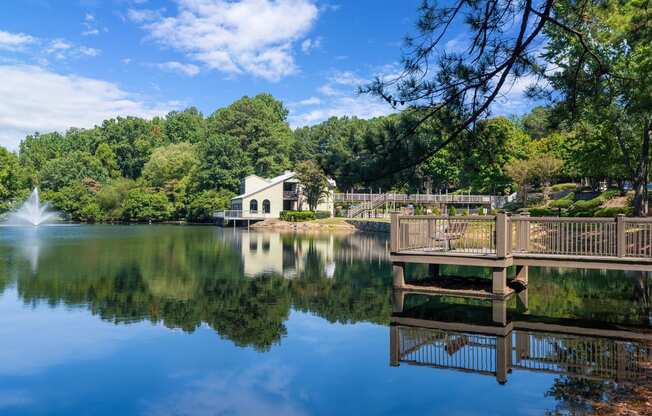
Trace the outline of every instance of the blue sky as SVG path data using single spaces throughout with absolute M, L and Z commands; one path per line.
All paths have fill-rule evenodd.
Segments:
M 153 116 L 194 105 L 207 115 L 244 95 L 269 92 L 284 102 L 290 111 L 289 122 L 294 127 L 318 123 L 331 116 L 351 115 L 366 118 L 390 113 L 391 108 L 374 98 L 355 94 L 356 87 L 377 75 L 390 77 L 397 72 L 403 36 L 413 31 L 419 0 L 22 0 L 4 0 L 0 27 L 0 144 L 14 150 L 24 135 L 36 131 L 64 130 L 69 127 L 91 127 L 106 118 L 121 115 Z M 496 113 L 522 113 L 531 107 L 521 96 L 522 87 L 518 84 L 495 108 Z M 466 38 L 464 30 L 453 30 L 446 47 L 459 48 Z

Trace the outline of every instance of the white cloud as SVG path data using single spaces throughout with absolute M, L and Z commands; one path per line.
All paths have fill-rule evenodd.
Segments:
M 146 403 L 144 413 L 148 416 L 191 415 L 195 416 L 230 415 L 278 415 L 299 416 L 307 414 L 292 387 L 294 381 L 294 371 L 286 366 L 278 363 L 269 363 L 247 368 L 239 368 L 235 371 L 226 371 L 210 375 L 190 381 L 183 389 L 178 389 L 170 396 L 157 403 Z
M 23 47 L 36 41 L 35 37 L 21 33 L 13 33 L 2 31 L 0 31 L 0 50 L 13 51 L 21 50 Z
M 317 105 L 321 103 L 321 99 L 318 97 L 310 97 L 310 98 L 303 100 L 297 103 L 299 105 L 306 106 Z
M 209 68 L 232 74 L 246 73 L 273 81 L 296 72 L 297 68 L 292 54 L 293 44 L 301 39 L 311 29 L 318 15 L 318 9 L 312 0 L 241 0 L 237 1 L 215 0 L 178 0 L 178 10 L 176 15 L 171 17 L 162 17 L 158 11 L 146 10 L 130 10 L 128 14 L 133 21 L 143 24 L 144 29 L 148 31 L 150 38 L 165 46 L 181 51 L 190 58 L 203 63 Z
M 308 54 L 313 50 L 321 47 L 321 38 L 314 38 L 316 39 L 306 38 L 301 44 L 301 49 L 303 53 Z
M 492 115 L 503 115 L 507 116 L 514 115 L 522 115 L 530 111 L 537 103 L 525 95 L 528 88 L 537 83 L 537 78 L 533 74 L 515 79 L 511 76 L 504 85 L 500 95 L 495 100 L 491 106 Z
M 49 131 L 64 131 L 71 127 L 90 127 L 101 122 L 105 119 L 121 115 L 130 115 L 150 118 L 178 107 L 178 103 L 151 104 L 109 82 L 72 75 L 62 75 L 40 67 L 24 65 L 0 65 L 0 97 L 0 145 L 14 149 L 26 134 Z
M 82 35 L 85 36 L 99 35 L 100 31 L 96 28 L 92 28 L 82 32 Z
M 160 69 L 176 72 L 192 77 L 199 74 L 200 70 L 198 66 L 191 64 L 186 64 L 174 61 L 156 64 L 156 66 Z

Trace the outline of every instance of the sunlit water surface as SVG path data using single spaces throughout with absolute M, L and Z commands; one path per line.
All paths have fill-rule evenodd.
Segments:
M 415 328 L 401 334 L 403 343 L 424 342 L 431 354 L 411 361 L 406 354 L 397 364 L 392 357 L 390 321 L 393 313 L 390 266 L 386 252 L 386 236 L 367 234 L 341 235 L 297 235 L 202 227 L 156 226 L 82 226 L 76 227 L 0 228 L 0 414 L 5 415 L 264 415 L 418 414 L 423 415 L 525 415 L 590 411 L 580 395 L 605 397 L 613 385 L 608 376 L 589 379 L 572 377 L 597 359 L 579 356 L 574 366 L 554 365 L 552 371 L 512 368 L 504 385 L 498 382 L 495 359 L 496 337 L 473 341 L 475 336 Z M 637 273 L 542 269 L 531 269 L 527 312 L 512 298 L 507 305 L 509 319 L 531 320 L 569 326 L 620 329 L 643 333 L 650 329 L 650 277 Z M 414 314 L 420 321 L 492 326 L 492 303 L 454 298 L 410 295 L 396 317 Z M 454 366 L 480 366 L 472 361 L 484 350 L 490 351 L 487 371 L 460 371 Z M 447 274 L 483 274 L 478 270 L 443 268 Z M 587 342 L 575 339 L 561 342 L 565 348 Z M 627 360 L 638 346 L 626 343 Z M 418 267 L 407 270 L 414 277 L 426 272 Z M 535 332 L 528 345 L 547 337 Z M 518 335 L 508 336 L 514 347 Z M 616 344 L 607 339 L 607 349 Z

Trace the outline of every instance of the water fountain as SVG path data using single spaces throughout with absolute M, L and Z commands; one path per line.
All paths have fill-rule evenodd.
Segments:
M 10 214 L 5 224 L 8 225 L 27 225 L 36 226 L 43 225 L 55 222 L 59 219 L 56 211 L 49 210 L 49 207 L 47 203 L 41 205 L 38 189 L 34 188 L 29 197 L 21 206 L 18 210 Z

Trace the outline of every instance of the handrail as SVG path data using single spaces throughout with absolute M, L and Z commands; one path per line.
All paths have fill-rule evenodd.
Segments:
M 419 250 L 424 252 L 433 251 L 460 254 L 469 253 L 491 255 L 501 258 L 516 255 L 533 255 L 566 256 L 570 259 L 578 256 L 608 258 L 634 258 L 652 260 L 652 218 L 627 218 L 622 215 L 612 218 L 578 218 L 532 217 L 525 215 L 508 216 L 501 214 L 494 216 L 451 216 L 431 215 L 415 216 L 392 214 L 391 227 L 390 250 L 394 252 Z

